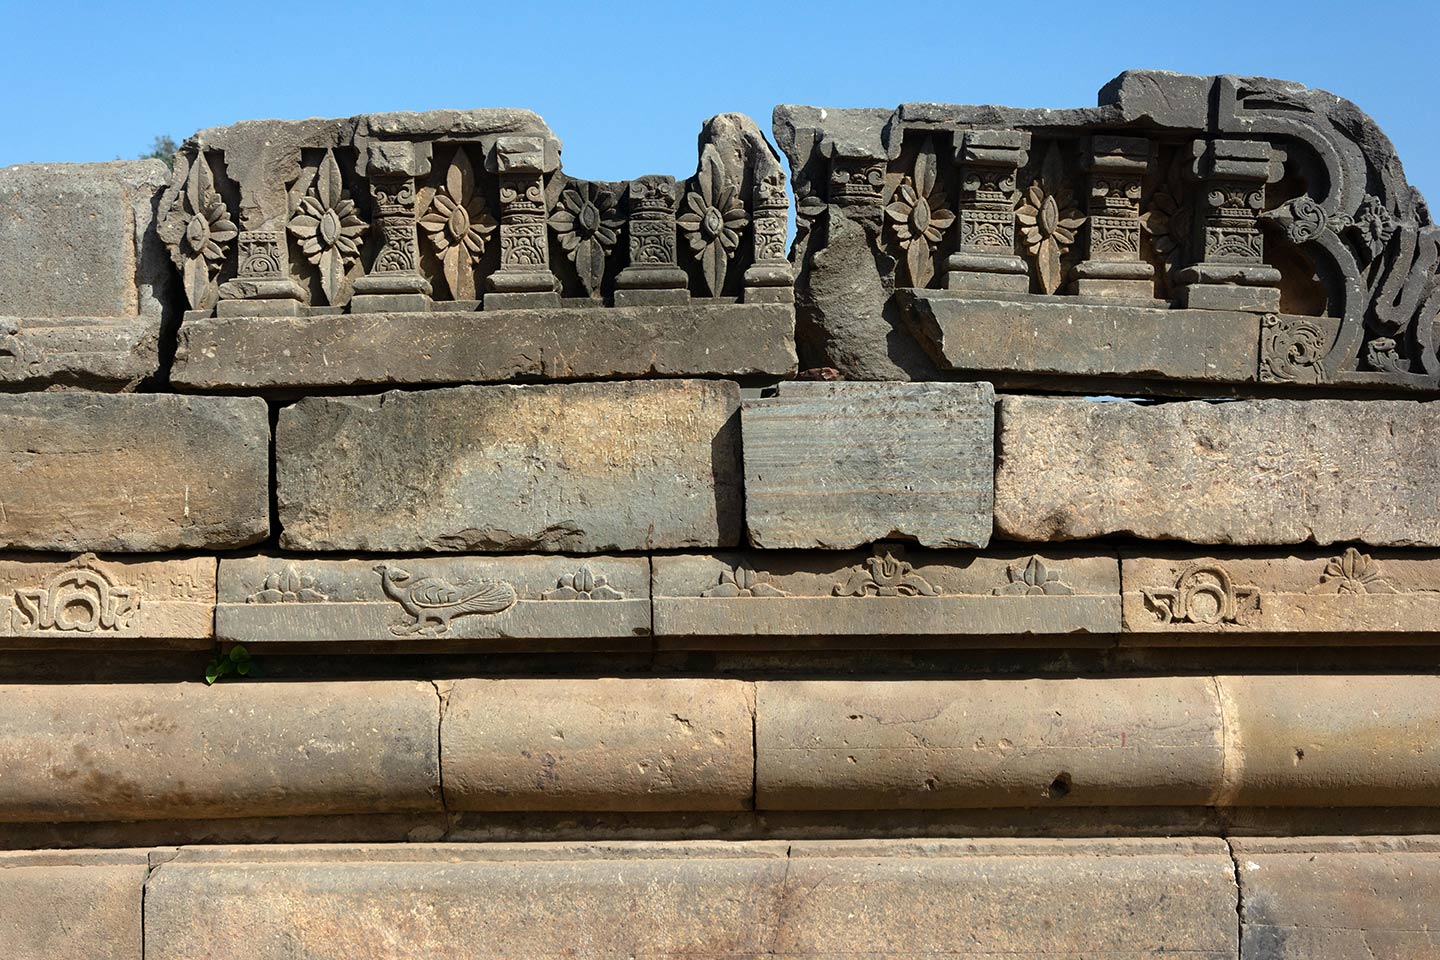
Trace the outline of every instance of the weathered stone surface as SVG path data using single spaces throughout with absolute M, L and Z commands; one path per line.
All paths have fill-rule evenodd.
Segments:
M 128 394 L 34 393 L 0 396 L 0 547 L 38 550 L 143 552 L 175 549 L 236 547 L 256 542 L 269 534 L 269 429 L 266 405 L 261 399 Z
M 1263 400 L 1224 403 L 1188 402 L 1144 406 L 1131 403 L 1008 397 L 1000 402 L 995 511 L 996 536 L 1022 540 L 1063 540 L 1119 534 L 1209 544 L 1266 544 L 1359 542 L 1383 546 L 1440 545 L 1440 447 L 1432 441 L 1440 430 L 1440 406 L 1405 401 Z
M 649 561 L 643 557 L 594 556 L 583 560 L 566 557 L 402 557 L 361 560 L 337 560 L 276 556 L 222 560 L 216 628 L 220 640 L 247 643 L 387 643 L 401 652 L 429 643 L 445 648 L 481 640 L 481 648 L 534 649 L 541 640 L 547 648 L 574 646 L 563 641 L 600 641 L 577 645 L 585 648 L 648 649 L 651 623 Z
M 81 647 L 134 649 L 149 646 L 207 648 L 214 635 L 216 561 L 206 557 L 160 560 L 84 555 L 69 560 L 0 555 L 0 647 L 15 649 L 49 649 Z
M 1210 678 L 1178 678 L 966 681 L 803 681 L 758 683 L 756 697 L 756 809 L 885 809 L 1062 805 L 1176 805 L 1209 803 L 1220 781 L 1223 758 L 1221 710 Z
M 745 683 L 726 680 L 460 680 L 450 688 L 441 734 L 447 810 L 556 810 L 579 811 L 742 810 L 751 807 L 754 769 L 751 688 Z
M 827 552 L 751 552 L 708 555 L 656 555 L 654 559 L 654 632 L 664 646 L 712 647 L 721 638 L 764 637 L 766 648 L 787 643 L 808 647 L 842 637 L 867 646 L 893 646 L 896 637 L 931 638 L 934 643 L 984 643 L 1002 635 L 1006 645 L 1056 642 L 1055 635 L 1064 633 L 1063 645 L 1109 645 L 1120 629 L 1119 570 L 1115 556 L 1046 549 L 1043 554 L 993 550 L 982 556 L 961 552 L 911 550 L 883 547 L 872 554 Z
M 153 228 L 155 201 L 170 172 L 157 160 L 83 164 L 27 164 L 0 169 L 0 384 L 83 383 L 90 386 L 123 386 L 156 375 L 163 305 L 170 296 L 171 274 Z
M 973 547 L 988 544 L 991 528 L 994 432 L 994 393 L 989 384 L 929 383 L 786 382 L 779 385 L 777 397 L 746 402 L 742 411 L 747 530 L 755 547 L 848 549 L 891 537 L 911 538 L 929 547 Z
M 70 957 L 79 960 L 141 960 L 143 953 L 143 889 L 148 870 L 147 856 L 141 851 L 72 853 L 0 853 L 0 934 L 7 960 L 53 960 Z
M 437 731 L 440 704 L 432 683 L 407 681 L 354 681 L 330 683 L 111 684 L 93 685 L 4 685 L 0 694 L 0 821 L 140 820 L 419 811 L 440 809 Z
M 172 382 L 194 388 L 261 388 L 385 384 L 496 382 L 532 379 L 571 380 L 657 376 L 786 376 L 796 369 L 793 308 L 786 304 L 716 304 L 697 300 L 669 306 L 603 307 L 396 314 L 335 314 L 307 317 L 233 317 L 188 320 L 181 328 Z
M 1222 840 L 1060 841 L 974 842 L 496 844 L 343 848 L 184 850 L 154 871 L 146 896 L 146 960 L 279 960 L 301 954 L 312 960 L 338 960 L 383 950 L 397 959 L 551 956 L 559 943 L 573 957 L 824 957 L 852 960 L 883 954 L 894 958 L 1028 956 L 1129 958 L 1172 953 L 1207 960 L 1232 960 L 1238 950 L 1234 872 Z
M 1241 889 L 1241 960 L 1371 960 L 1382 957 L 1397 960 L 1421 960 L 1440 954 L 1440 845 L 1434 837 L 1369 837 L 1355 838 L 1236 839 L 1232 841 Z
M 1192 549 L 1122 557 L 1123 604 L 1127 642 L 1150 644 L 1167 642 L 1190 643 L 1207 637 L 1219 640 L 1232 635 L 1298 642 L 1423 642 L 1440 632 L 1440 555 L 1395 551 L 1363 552 L 1351 546 L 1344 550 L 1298 555 L 1270 550 L 1260 555 L 1230 551 L 1206 553 Z
M 683 380 L 544 386 L 462 387 L 416 393 L 392 392 L 376 397 L 308 398 L 281 411 L 277 432 L 277 491 L 283 546 L 299 550 L 446 551 L 493 550 L 586 552 L 735 545 L 739 537 L 741 498 L 737 388 L 733 383 Z
M 1434 806 L 1440 789 L 1440 675 L 1343 675 L 1217 677 L 1226 723 L 1226 780 L 1219 803 L 1239 806 Z

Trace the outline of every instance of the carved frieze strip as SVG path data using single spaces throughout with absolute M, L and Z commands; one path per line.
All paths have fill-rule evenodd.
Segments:
M 33 387 L 57 381 L 82 382 L 90 389 L 113 389 L 134 384 L 154 374 L 158 364 L 158 347 L 161 325 L 159 316 L 143 315 L 129 318 L 69 317 L 60 318 L 0 316 L 0 385 Z
M 426 644 L 439 647 L 470 641 L 528 650 L 541 641 L 548 650 L 576 643 L 586 649 L 622 649 L 647 646 L 650 627 L 649 562 L 646 557 L 479 556 L 330 559 L 265 555 L 220 561 L 216 635 L 227 642 L 311 644 L 389 644 L 399 651 Z
M 1027 638 L 1067 634 L 1066 645 L 1099 645 L 1120 629 L 1118 563 L 1113 555 L 1073 549 L 987 551 L 983 556 L 961 551 L 907 549 L 882 543 L 869 551 L 751 551 L 654 556 L 654 592 L 655 635 L 667 647 L 705 646 L 717 638 L 766 637 L 767 643 L 789 637 L 802 644 L 809 638 L 918 638 L 995 637 L 1004 645 L 1024 644 Z
M 1401 635 L 1431 643 L 1440 632 L 1440 553 L 1361 549 L 1339 546 L 1327 549 L 1289 552 L 1185 551 L 1121 555 L 1125 633 L 1146 635 L 1129 642 L 1156 643 L 1155 635 L 1238 634 L 1329 635 L 1344 643 L 1363 635 L 1383 635 L 1387 643 Z
M 0 555 L 0 649 L 63 648 L 114 648 L 123 649 L 191 647 L 202 648 L 211 643 L 216 592 L 216 559 L 209 557 L 177 559 L 136 559 L 82 554 L 71 558 Z

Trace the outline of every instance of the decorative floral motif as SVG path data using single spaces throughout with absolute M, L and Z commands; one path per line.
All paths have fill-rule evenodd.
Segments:
M 282 572 L 270 572 L 264 579 L 261 589 L 247 598 L 247 603 L 290 603 L 323 602 L 330 598 L 316 588 L 313 576 L 301 573 L 293 566 L 287 566 Z
M 1315 322 L 1302 318 L 1282 317 L 1275 314 L 1267 314 L 1262 317 L 1260 380 L 1264 382 L 1314 384 L 1326 381 L 1323 362 L 1333 339 L 1324 333 Z
M 474 170 L 464 150 L 458 150 L 447 171 L 444 184 L 440 188 L 425 187 L 417 198 L 417 209 L 424 211 L 417 222 L 442 262 L 445 277 L 454 300 L 472 300 L 476 298 L 475 266 L 483 256 L 488 238 L 497 229 L 497 223 L 487 210 L 482 196 L 477 193 Z
M 1370 259 L 1377 257 L 1386 247 L 1399 225 L 1397 220 L 1378 197 L 1367 195 L 1350 222 L 1348 229 L 1357 239 L 1362 249 L 1368 252 Z
M 347 274 L 351 265 L 359 259 L 361 239 L 369 227 L 359 216 L 355 203 L 344 189 L 339 166 L 332 151 L 328 149 L 307 192 L 300 200 L 287 228 L 297 240 L 308 261 L 320 268 L 322 288 L 329 304 L 339 306 L 348 301 L 351 293 Z
M 1063 172 L 1057 143 L 1052 141 L 1042 164 L 1040 175 L 1029 187 L 1016 214 L 1026 251 L 1035 260 L 1041 289 L 1044 294 L 1053 294 L 1059 290 L 1063 278 L 1061 266 L 1062 257 L 1075 242 L 1076 232 L 1087 218 L 1074 206 L 1073 194 L 1063 183 Z
M 1003 586 L 995 588 L 992 592 L 994 596 L 1074 596 L 1074 588 L 1063 582 L 1059 571 L 1050 569 L 1038 555 L 1007 567 L 1007 576 L 1010 582 Z
M 549 226 L 555 231 L 560 244 L 574 264 L 586 294 L 592 296 L 598 293 L 604 273 L 606 256 L 617 241 L 623 219 L 618 211 L 615 195 L 597 184 L 576 182 L 566 189 L 560 197 L 560 207 L 549 217 Z
M 217 277 L 228 253 L 230 245 L 238 235 L 238 228 L 231 219 L 223 199 L 215 188 L 213 174 L 203 151 L 198 151 L 191 162 L 183 187 L 158 230 L 160 237 L 170 248 L 182 272 L 187 298 L 193 310 L 205 310 L 214 306 L 218 296 Z
M 888 551 L 883 557 L 878 555 L 867 558 L 862 566 L 852 569 L 844 583 L 836 583 L 832 591 L 836 597 L 936 597 L 940 595 L 938 590 L 920 575 L 915 573 L 910 563 L 896 558 Z
M 1329 225 L 1329 220 L 1322 206 L 1310 197 L 1302 195 L 1288 202 L 1283 209 L 1288 219 L 1286 226 L 1287 235 L 1291 242 L 1297 245 L 1311 241 L 1322 235 Z
M 1215 563 L 1193 564 L 1179 575 L 1173 588 L 1142 589 L 1144 600 L 1162 624 L 1183 623 L 1213 625 L 1226 623 L 1237 624 L 1244 622 L 1252 612 L 1258 611 L 1260 602 L 1259 589 L 1254 586 L 1238 586 L 1224 567 Z
M 577 572 L 560 577 L 555 588 L 543 593 L 542 600 L 620 600 L 625 598 L 623 593 L 609 586 L 606 576 L 594 574 L 588 564 L 582 564 Z
M 890 204 L 885 207 L 886 225 L 895 242 L 904 253 L 903 260 L 911 287 L 921 288 L 926 287 L 934 274 L 933 250 L 956 219 L 955 214 L 946 209 L 943 190 L 936 190 L 938 161 L 932 137 L 927 137 L 922 144 L 912 174 L 902 179 Z
M 749 218 L 734 186 L 725 183 L 725 176 L 718 152 L 713 144 L 707 144 L 702 152 L 695 188 L 685 194 L 682 213 L 677 217 L 677 225 L 685 236 L 692 253 L 700 262 L 702 276 L 710 296 L 720 296 L 724 282 L 728 263 L 738 248 L 741 230 L 749 224 Z
M 1320 577 L 1320 584 L 1311 589 L 1310 593 L 1348 595 L 1377 594 L 1395 594 L 1401 592 L 1382 577 L 1378 566 L 1370 556 L 1350 547 L 1340 556 L 1329 560 Z
M 1140 217 L 1142 227 L 1150 237 L 1154 251 L 1166 264 L 1171 273 L 1185 266 L 1193 222 L 1192 206 L 1184 202 L 1183 167 L 1178 156 L 1170 165 L 1165 182 L 1159 186 L 1151 196 L 1148 207 Z
M 707 598 L 775 598 L 789 596 L 787 592 L 768 583 L 769 575 L 755 570 L 747 564 L 742 563 L 731 570 L 727 569 L 721 572 L 718 584 L 702 592 L 701 596 Z

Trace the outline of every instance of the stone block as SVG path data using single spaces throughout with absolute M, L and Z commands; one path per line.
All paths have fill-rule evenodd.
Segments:
M 1358 542 L 1378 546 L 1440 546 L 1440 449 L 1432 440 L 1440 430 L 1440 405 L 1403 401 L 1259 400 L 1222 403 L 1184 402 L 1144 405 L 1122 402 L 1006 397 L 1000 404 L 995 510 L 996 536 L 1020 540 L 1061 540 L 1119 535 L 1210 544 L 1273 544 Z
M 746 521 L 750 542 L 756 547 L 849 549 L 892 537 L 911 539 L 928 547 L 977 547 L 989 543 L 993 497 L 994 397 L 990 384 L 936 383 L 785 382 L 773 398 L 746 402 L 742 413 L 746 495 Z
M 663 646 L 713 648 L 719 641 L 761 637 L 767 649 L 780 645 L 894 646 L 896 637 L 906 637 L 906 646 L 986 645 L 1003 636 L 1005 646 L 1054 643 L 1109 646 L 1120 629 L 1119 570 L 1115 555 L 1046 549 L 1043 554 L 990 550 L 985 556 L 949 551 L 903 550 L 886 546 L 871 554 L 842 552 L 742 552 L 702 555 L 657 555 L 653 558 L 655 634 Z
M 1433 643 L 1440 631 L 1440 555 L 1397 551 L 1363 552 L 1350 546 L 1342 551 L 1292 553 L 1279 551 L 1241 554 L 1231 551 L 1173 551 L 1122 556 L 1123 605 L 1126 633 L 1122 642 L 1150 645 L 1202 641 L 1233 642 L 1230 638 L 1282 643 Z
M 753 790 L 754 760 L 751 691 L 747 684 L 726 680 L 587 679 L 583 680 L 459 680 L 450 689 L 441 735 L 447 810 L 681 811 L 749 809 Z
M 496 557 L 404 557 L 348 560 L 277 556 L 222 559 L 216 629 L 221 640 L 245 643 L 382 644 L 402 653 L 425 647 L 448 649 L 469 645 L 479 649 L 650 649 L 650 564 L 646 557 L 595 556 L 583 560 L 560 556 Z
M 1238 838 L 1232 841 L 1241 889 L 1241 960 L 1374 960 L 1422 960 L 1440 955 L 1440 845 L 1434 837 Z
M 603 379 L 657 376 L 786 376 L 796 369 L 793 307 L 777 304 L 686 303 L 660 307 L 561 307 L 545 310 L 493 310 L 463 312 L 331 314 L 305 317 L 233 317 L 187 320 L 181 328 L 172 383 L 203 389 L 255 389 L 293 387 Z
M 441 809 L 437 741 L 439 701 L 432 683 L 407 681 L 256 683 L 231 681 L 208 687 L 202 684 L 0 685 L 0 821 L 86 821 L 187 819 L 427 811 Z
M 277 490 L 283 546 L 299 550 L 592 552 L 735 545 L 739 537 L 741 494 L 738 417 L 739 391 L 734 383 L 684 380 L 529 386 L 461 387 L 413 393 L 396 391 L 378 396 L 308 398 L 281 411 L 277 432 Z
M 1221 710 L 1212 680 L 1200 677 L 949 681 L 793 681 L 756 684 L 756 809 L 842 810 L 1065 806 L 1207 805 L 1220 782 L 1223 754 Z
M 213 639 L 216 578 L 216 560 L 206 557 L 156 560 L 119 556 L 101 559 L 89 554 L 66 560 L 17 555 L 0 557 L 0 649 L 142 648 L 150 647 L 206 649 Z
M 154 204 L 170 173 L 158 160 L 105 163 L 21 165 L 0 169 L 0 383 L 33 386 L 59 382 L 116 388 L 156 375 L 163 305 L 170 294 L 170 268 L 154 232 Z
M 149 860 L 143 851 L 115 851 L 111 852 L 42 853 L 12 852 L 0 853 L 0 936 L 3 940 L 5 960 L 55 960 L 62 957 L 77 960 L 141 960 L 143 953 L 143 900 Z
M 1220 676 L 1216 681 L 1225 717 L 1227 751 L 1225 784 L 1217 803 L 1226 806 L 1363 807 L 1435 806 L 1440 790 L 1440 675 L 1332 675 Z
M 266 404 L 258 398 L 75 393 L 0 394 L 0 549 L 137 552 L 238 547 L 263 539 L 269 533 L 269 428 Z
M 146 960 L 279 960 L 301 955 L 310 960 L 336 960 L 376 954 L 444 960 L 554 955 L 559 944 L 574 957 L 820 957 L 854 960 L 880 955 L 906 960 L 945 956 L 1128 957 L 1176 954 L 1203 960 L 1232 960 L 1238 951 L 1234 873 L 1223 840 L 1122 840 L 788 843 L 781 842 L 583 843 L 297 848 L 185 849 L 155 870 L 146 893 Z

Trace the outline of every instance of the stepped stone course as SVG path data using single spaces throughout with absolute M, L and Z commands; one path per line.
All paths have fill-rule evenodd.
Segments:
M 144 954 L 142 902 L 149 861 L 143 850 L 87 853 L 0 853 L 0 930 L 4 936 L 6 957 L 16 960 L 50 960 L 61 956 L 90 960 L 141 960 Z

